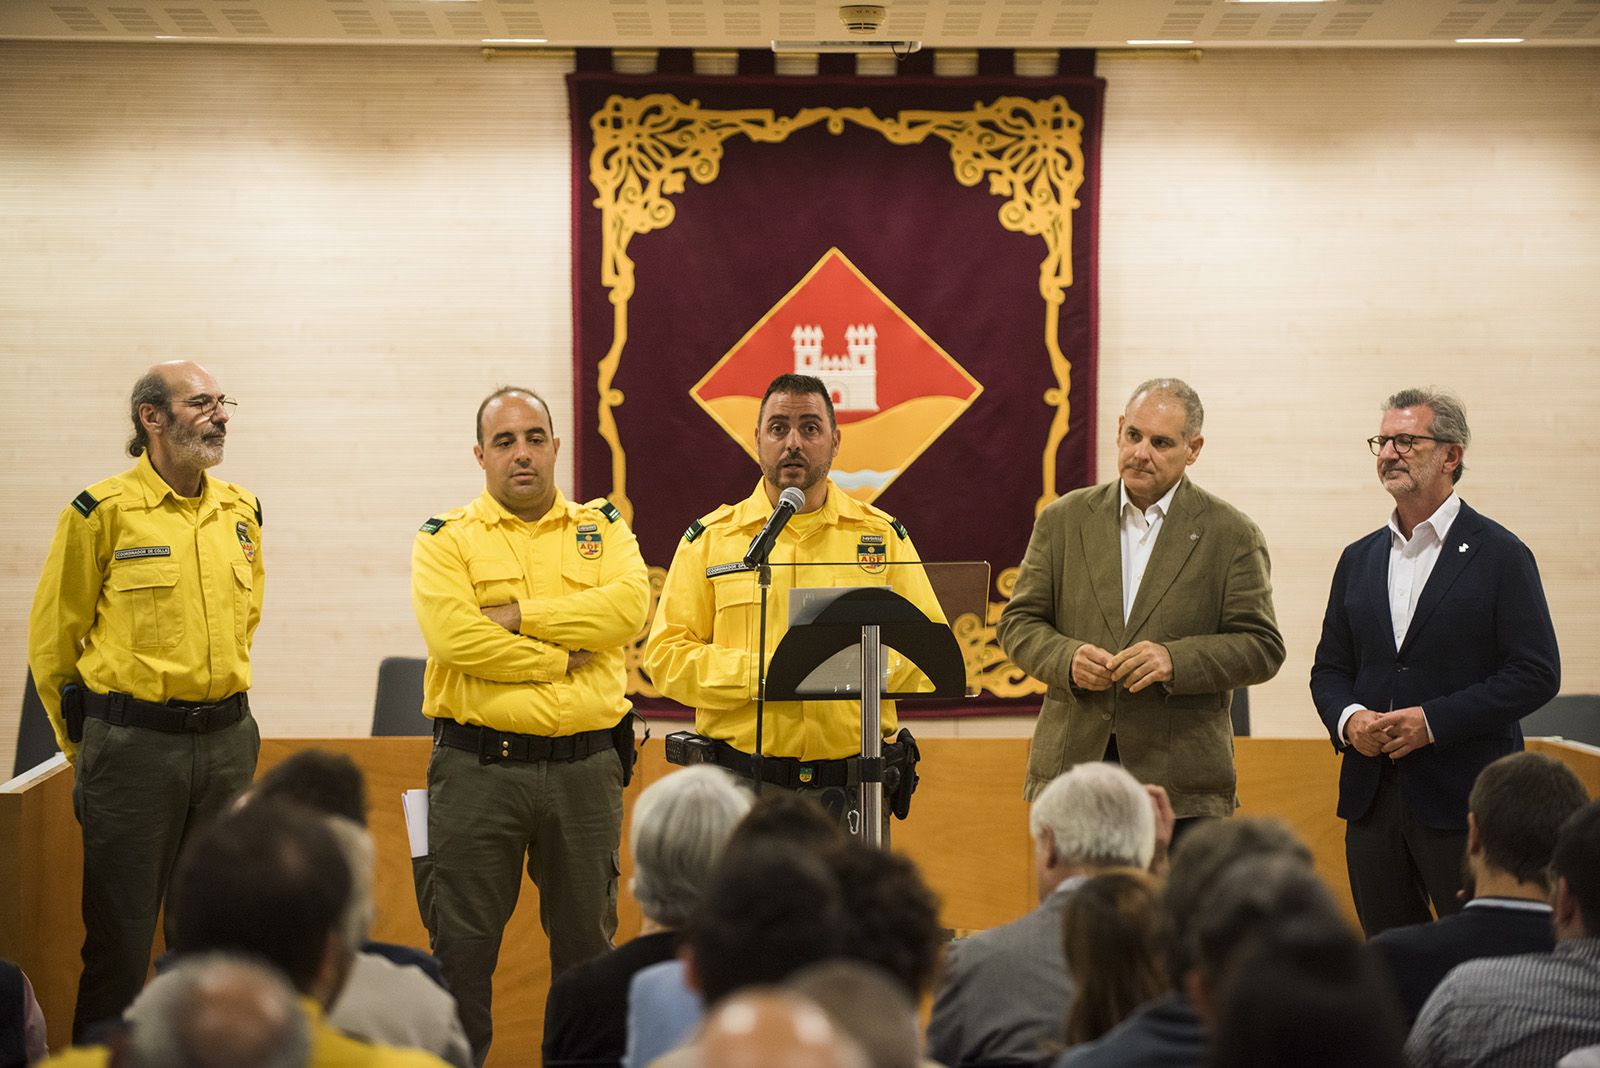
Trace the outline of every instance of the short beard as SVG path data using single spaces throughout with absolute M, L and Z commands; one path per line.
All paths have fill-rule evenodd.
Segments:
M 214 443 L 208 442 L 202 432 L 184 430 L 176 433 L 170 439 L 170 444 L 174 453 L 186 463 L 202 470 L 214 467 L 222 461 L 226 439 Z

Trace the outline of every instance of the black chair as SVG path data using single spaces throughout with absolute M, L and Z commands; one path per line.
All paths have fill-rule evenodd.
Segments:
M 422 714 L 424 668 L 427 661 L 421 658 L 407 657 L 388 657 L 380 663 L 371 733 L 373 737 L 390 736 L 427 736 L 432 734 L 432 722 Z
M 1237 737 L 1250 737 L 1251 731 L 1248 690 L 1245 686 L 1233 690 L 1231 706 L 1231 715 L 1233 734 Z
M 1558 737 L 1600 747 L 1600 695 L 1590 694 L 1559 695 L 1546 705 L 1521 720 L 1522 731 L 1526 737 Z
M 36 689 L 30 668 L 27 673 L 13 770 L 13 778 L 49 759 L 59 750 L 54 733 Z

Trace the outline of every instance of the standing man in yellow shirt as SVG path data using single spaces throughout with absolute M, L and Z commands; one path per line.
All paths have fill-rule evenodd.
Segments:
M 757 583 L 750 573 L 716 567 L 741 560 L 789 488 L 799 489 L 805 500 L 772 544 L 770 559 L 775 566 L 766 619 L 767 657 L 787 631 L 787 590 L 798 585 L 888 584 L 937 623 L 945 620 L 923 568 L 891 566 L 919 560 L 905 527 L 890 515 L 841 491 L 828 477 L 841 440 L 828 387 L 817 377 L 784 373 L 770 383 L 759 409 L 755 443 L 763 478 L 745 501 L 720 507 L 690 525 L 677 549 L 657 607 L 646 649 L 645 667 L 661 694 L 695 709 L 695 726 L 705 758 L 753 780 L 758 680 L 763 660 L 757 653 L 760 613 Z M 856 833 L 860 801 L 861 706 L 855 700 L 766 701 L 760 764 L 762 782 L 812 795 Z M 885 701 L 881 713 L 885 760 L 884 809 L 904 818 L 914 781 L 915 747 L 908 733 L 899 737 L 894 702 Z M 908 685 L 915 669 L 899 668 L 891 682 Z M 842 567 L 811 569 L 783 565 L 830 562 Z M 885 649 L 886 662 L 894 666 L 900 658 Z
M 430 882 L 421 902 L 424 918 L 479 1064 L 492 1040 L 491 983 L 503 932 L 516 904 L 524 865 L 540 892 L 541 923 L 549 939 L 552 976 L 609 950 L 614 936 L 623 788 L 631 774 L 634 752 L 631 706 L 626 696 L 625 646 L 637 636 L 647 618 L 649 583 L 635 537 L 610 502 L 569 503 L 552 477 L 559 446 L 546 403 L 529 389 L 497 389 L 479 407 L 474 454 L 486 475 L 486 491 L 472 503 L 429 519 L 417 534 L 413 554 L 413 603 L 428 650 L 423 711 L 434 720 L 435 744 L 428 771 Z
M 62 512 L 30 614 L 29 661 L 38 692 L 63 752 L 75 767 L 74 806 L 84 834 L 83 967 L 73 1025 L 74 1041 L 82 1041 L 91 1027 L 119 1016 L 145 982 L 154 928 L 176 859 L 186 839 L 250 783 L 260 740 L 248 703 L 251 641 L 260 617 L 263 592 L 260 503 L 251 493 L 205 474 L 222 460 L 233 400 L 224 396 L 212 376 L 194 362 L 156 364 L 135 384 L 130 403 L 134 433 L 126 449 L 138 460 L 133 469 L 87 488 Z

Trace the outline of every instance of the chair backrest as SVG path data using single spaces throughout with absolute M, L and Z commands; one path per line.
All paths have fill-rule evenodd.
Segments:
M 59 750 L 54 733 L 36 689 L 30 668 L 26 675 L 18 737 L 14 760 L 13 777 L 26 771 L 51 758 Z
M 1573 741 L 1600 746 L 1600 695 L 1592 694 L 1559 695 L 1550 702 L 1522 719 L 1521 725 L 1524 735 L 1530 737 L 1548 737 L 1557 736 Z
M 1233 691 L 1231 706 L 1231 715 L 1233 734 L 1238 737 L 1249 737 L 1251 733 L 1248 687 L 1239 687 Z
M 432 722 L 422 714 L 424 672 L 426 660 L 414 657 L 389 657 L 380 662 L 377 683 L 371 736 L 423 736 L 432 734 Z

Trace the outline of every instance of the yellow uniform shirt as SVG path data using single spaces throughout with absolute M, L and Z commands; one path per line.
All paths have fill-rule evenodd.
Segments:
M 656 688 L 667 697 L 696 709 L 696 731 L 750 754 L 755 745 L 755 704 L 758 682 L 759 589 L 752 573 L 738 572 L 707 579 L 706 568 L 740 559 L 774 510 L 762 484 L 741 503 L 720 507 L 690 528 L 677 549 L 657 607 L 646 650 L 645 666 Z M 821 509 L 793 516 L 779 536 L 769 558 L 773 565 L 767 615 L 767 654 L 769 658 L 786 630 L 788 590 L 798 586 L 889 585 L 937 622 L 945 619 L 922 568 L 885 566 L 920 559 L 904 529 L 882 510 L 855 500 L 830 482 L 827 500 Z M 860 707 L 857 701 L 767 702 L 762 747 L 765 755 L 815 760 L 844 758 L 860 754 Z M 885 739 L 897 733 L 894 702 L 884 701 L 881 721 Z M 839 568 L 784 567 L 788 564 L 842 562 Z M 903 685 L 905 673 L 895 670 L 892 682 Z M 891 667 L 899 658 L 884 650 Z
M 412 575 L 413 604 L 428 649 L 423 710 L 426 715 L 517 733 L 558 736 L 613 726 L 628 711 L 624 646 L 637 638 L 648 612 L 649 581 L 635 536 L 609 502 L 570 503 L 558 492 L 550 511 L 532 524 L 513 516 L 487 492 L 469 505 L 429 520 L 415 538 Z M 483 615 L 480 608 L 516 601 L 521 609 L 521 634 L 513 634 Z M 569 671 L 568 650 L 590 650 L 597 654 L 577 671 Z
M 200 498 L 182 498 L 163 480 L 143 454 L 131 470 L 91 486 L 62 512 L 38 585 L 29 623 L 29 662 L 40 697 L 65 756 L 75 760 L 77 746 L 68 740 L 60 710 L 60 687 L 77 681 L 98 693 L 123 692 L 149 702 L 218 700 L 250 688 L 250 644 L 259 620 L 264 590 L 260 506 L 256 498 L 236 485 L 206 476 Z

